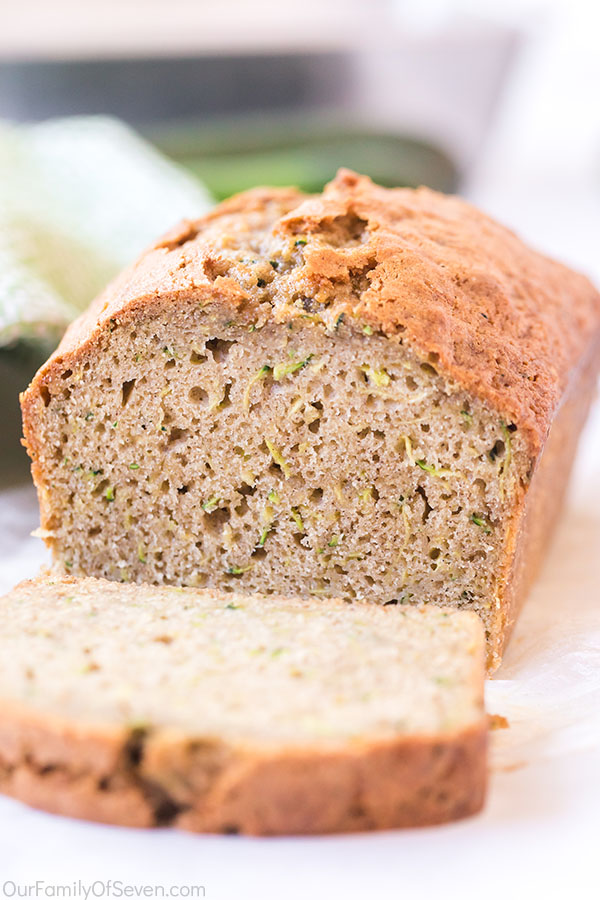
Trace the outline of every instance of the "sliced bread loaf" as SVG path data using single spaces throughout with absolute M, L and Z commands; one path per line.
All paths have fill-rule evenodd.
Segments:
M 425 190 L 385 190 L 349 172 L 342 172 L 320 197 L 308 198 L 293 190 L 256 190 L 232 199 L 198 222 L 184 224 L 156 244 L 75 323 L 23 397 L 25 435 L 41 505 L 41 532 L 64 572 L 128 581 L 350 598 L 380 603 L 433 601 L 478 611 L 489 635 L 489 664 L 496 666 L 517 610 L 536 571 L 558 513 L 578 437 L 592 395 L 600 354 L 600 298 L 589 281 L 525 247 L 518 238 L 462 201 Z
M 44 575 L 20 585 L 0 602 L 0 790 L 32 805 L 68 815 L 133 826 L 172 825 L 190 830 L 263 834 L 327 832 L 433 824 L 474 813 L 482 806 L 485 786 L 486 721 L 483 709 L 484 636 L 476 615 L 428 608 L 360 606 L 331 600 L 302 600 L 185 589 L 122 585 L 106 581 Z

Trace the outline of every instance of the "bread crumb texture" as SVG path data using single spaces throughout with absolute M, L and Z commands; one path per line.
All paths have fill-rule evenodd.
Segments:
M 74 815 L 139 825 L 172 823 L 188 829 L 272 833 L 348 830 L 442 821 L 474 811 L 481 805 L 485 782 L 485 737 L 487 724 L 483 709 L 484 636 L 476 615 L 439 609 L 362 606 L 331 600 L 308 600 L 136 585 L 47 575 L 18 586 L 0 605 L 0 789 L 33 804 Z
M 525 500 L 559 403 L 600 335 L 599 296 L 584 278 L 529 250 L 513 234 L 460 200 L 424 190 L 385 189 L 344 170 L 318 197 L 306 197 L 293 190 L 256 189 L 227 201 L 202 220 L 177 227 L 120 277 L 71 329 L 23 397 L 25 435 L 40 499 L 43 534 L 62 572 L 106 577 L 114 580 L 322 597 L 405 605 L 427 601 L 477 610 L 486 625 L 492 663 L 497 663 L 518 587 L 515 556 L 524 543 Z M 537 517 L 554 520 L 537 501 Z

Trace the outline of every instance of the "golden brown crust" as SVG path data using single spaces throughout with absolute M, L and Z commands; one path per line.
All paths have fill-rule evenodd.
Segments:
M 309 200 L 285 218 L 283 227 L 309 231 L 321 228 L 326 221 L 351 214 L 365 221 L 372 237 L 346 257 L 349 271 L 361 264 L 373 266 L 369 274 L 370 287 L 361 295 L 352 312 L 390 335 L 400 332 L 403 340 L 422 352 L 436 354 L 443 370 L 464 388 L 471 391 L 528 434 L 534 457 L 542 445 L 562 394 L 592 339 L 600 333 L 600 295 L 586 278 L 526 247 L 516 235 L 457 197 L 440 195 L 425 188 L 386 190 L 350 172 L 342 171 L 321 197 Z M 316 278 L 323 277 L 324 255 L 307 252 L 307 263 Z
M 230 747 L 219 742 L 195 741 L 178 734 L 133 732 L 122 729 L 81 727 L 20 708 L 3 706 L 0 722 L 0 789 L 5 794 L 47 811 L 108 823 L 137 827 L 169 825 L 192 831 L 261 835 L 330 833 L 439 824 L 476 813 L 483 805 L 486 783 L 487 724 L 483 714 L 480 723 L 448 735 L 412 737 L 333 748 L 280 748 Z
M 516 424 L 528 437 L 534 461 L 541 450 L 553 417 L 579 361 L 600 331 L 600 296 L 586 278 L 526 247 L 514 234 L 458 198 L 441 195 L 426 189 L 386 189 L 343 169 L 321 196 L 308 198 L 296 191 L 260 188 L 234 197 L 197 222 L 185 222 L 169 233 L 116 280 L 68 330 L 56 353 L 40 371 L 23 399 L 27 443 L 35 440 L 30 427 L 32 396 L 91 342 L 114 320 L 124 319 L 154 302 L 177 302 L 193 295 L 238 309 L 252 307 L 252 299 L 232 277 L 214 277 L 210 270 L 211 246 L 204 233 L 217 222 L 264 230 L 275 235 L 309 234 L 298 284 L 324 305 L 359 273 L 367 280 L 367 289 L 347 292 L 339 310 L 386 333 L 399 335 L 419 353 L 436 355 L 443 372 Z M 350 222 L 362 232 L 359 239 L 338 247 L 330 237 L 337 224 Z
M 500 610 L 501 620 L 498 630 L 498 640 L 493 649 L 492 669 L 500 663 L 503 649 L 509 638 L 520 610 L 537 575 L 560 517 L 580 434 L 596 392 L 597 375 L 600 344 L 593 346 L 577 370 L 557 412 L 529 487 L 522 497 L 522 507 L 514 517 L 514 529 L 507 547 L 506 562 L 508 568 L 504 601 Z

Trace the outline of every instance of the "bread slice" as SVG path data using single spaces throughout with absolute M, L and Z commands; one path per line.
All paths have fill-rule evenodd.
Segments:
M 483 709 L 484 636 L 476 615 L 429 608 L 358 606 L 332 600 L 302 600 L 185 589 L 124 585 L 106 581 L 45 575 L 21 584 L 0 602 L 0 790 L 32 805 L 68 815 L 133 826 L 172 825 L 190 830 L 266 834 L 330 832 L 434 824 L 474 813 L 482 806 L 485 786 L 486 721 Z
M 594 388 L 600 353 L 600 296 L 584 278 L 528 249 L 512 234 L 460 200 L 425 190 L 387 190 L 346 171 L 318 197 L 308 198 L 293 190 L 255 190 L 230 200 L 200 221 L 184 224 L 160 241 L 112 286 L 73 327 L 23 397 L 25 435 L 41 505 L 41 530 L 63 572 L 119 580 L 310 596 L 338 596 L 359 601 L 444 604 L 478 611 L 487 627 L 490 665 L 497 665 L 516 612 L 537 569 L 557 516 L 578 438 Z

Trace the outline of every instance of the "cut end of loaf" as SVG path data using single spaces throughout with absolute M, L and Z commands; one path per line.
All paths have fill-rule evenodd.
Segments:
M 37 436 L 47 488 L 43 495 L 44 527 L 57 560 L 66 573 L 103 576 L 114 580 L 345 598 L 365 602 L 408 604 L 428 601 L 476 610 L 495 634 L 504 576 L 502 562 L 510 535 L 511 516 L 529 460 L 515 427 L 442 377 L 433 358 L 423 360 L 396 341 L 341 325 L 332 334 L 299 322 L 250 331 L 238 325 L 205 320 L 202 312 L 190 308 L 160 320 L 153 316 L 119 327 L 106 344 L 106 351 L 80 357 L 53 388 L 47 407 L 39 400 Z

